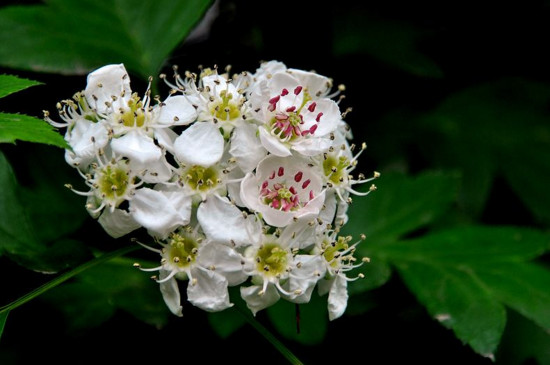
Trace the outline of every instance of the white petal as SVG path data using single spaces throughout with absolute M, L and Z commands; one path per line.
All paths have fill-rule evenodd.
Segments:
M 296 215 L 297 218 L 302 219 L 312 219 L 316 218 L 319 214 L 324 203 L 326 190 L 323 191 L 311 200 L 301 209 L 299 211 Z
M 329 90 L 328 84 L 329 85 L 331 84 L 330 79 L 326 77 L 313 72 L 296 69 L 292 68 L 288 70 L 290 74 L 299 80 L 300 84 L 307 88 L 312 98 L 316 98 L 319 93 L 322 96 L 326 94 Z
M 182 310 L 180 293 L 177 280 L 173 276 L 172 278 L 159 284 L 161 293 L 164 300 L 167 306 L 172 313 L 180 317 L 183 317 Z M 168 276 L 171 272 L 164 270 L 160 270 L 159 276 L 159 280 L 161 280 Z
M 237 159 L 237 163 L 244 173 L 249 172 L 255 169 L 261 159 L 265 158 L 267 151 L 263 146 L 257 135 L 258 131 L 258 127 L 252 124 L 244 124 L 234 130 L 231 140 L 231 146 L 229 150 L 230 154 Z
M 199 252 L 197 260 L 200 262 L 201 266 L 206 267 L 215 266 L 215 272 L 224 276 L 228 281 L 228 286 L 234 286 L 240 284 L 246 280 L 248 276 L 243 270 L 243 257 L 234 249 L 225 245 L 213 242 L 209 242 L 201 246 Z
M 162 157 L 155 161 L 151 161 L 146 164 L 142 164 L 135 160 L 130 160 L 130 169 L 136 173 L 144 182 L 153 184 L 157 183 L 166 182 L 172 177 L 172 171 L 169 166 L 164 156 L 160 156 Z
M 105 147 L 109 140 L 108 132 L 103 123 L 99 122 L 95 123 L 82 118 L 76 122 L 73 129 L 67 132 L 65 138 L 72 149 L 75 155 L 83 159 L 94 157 L 98 150 Z
M 120 209 L 116 209 L 112 212 L 107 207 L 103 212 L 99 218 L 99 222 L 107 233 L 114 238 L 118 238 L 123 236 L 141 227 L 139 223 L 127 212 Z
M 147 188 L 141 188 L 136 191 L 130 203 L 130 211 L 135 220 L 150 231 L 152 234 L 161 238 L 165 238 L 176 228 L 188 224 L 190 220 L 191 208 L 191 199 L 182 194 L 158 191 Z
M 315 132 L 315 136 L 323 136 L 335 131 L 341 123 L 341 114 L 337 103 L 329 99 L 324 99 L 315 102 L 317 105 L 314 112 L 310 112 L 308 111 L 303 113 L 306 128 L 307 128 L 316 123 L 318 127 Z M 315 121 L 319 113 L 323 113 L 318 122 Z
M 296 142 L 292 144 L 292 149 L 305 156 L 315 156 L 327 151 L 334 143 L 328 138 L 316 137 L 311 137 L 309 138 L 303 138 Z
M 301 263 L 300 268 L 293 269 L 290 274 L 290 279 L 288 282 L 288 291 L 292 293 L 298 290 L 302 293 L 295 295 L 287 299 L 295 303 L 306 303 L 310 301 L 313 290 L 318 281 L 325 275 L 326 268 L 323 257 L 316 255 L 297 255 L 294 260 Z
M 261 204 L 258 199 L 259 195 L 259 187 L 257 179 L 255 175 L 251 172 L 245 175 L 245 176 L 241 182 L 240 197 L 245 206 L 253 210 L 258 210 Z
M 174 150 L 173 146 L 175 140 L 178 136 L 172 129 L 168 128 L 156 128 L 154 131 L 154 136 L 160 146 L 166 149 L 170 153 L 174 154 Z
M 248 307 L 252 312 L 255 316 L 257 312 L 270 306 L 277 302 L 280 298 L 278 291 L 274 285 L 268 284 L 265 292 L 261 295 L 259 295 L 260 291 L 262 290 L 262 286 L 255 285 L 247 287 L 240 287 L 241 296 L 246 302 Z
M 191 165 L 199 165 L 205 167 L 211 166 L 220 160 L 224 149 L 224 139 L 218 128 L 214 124 L 206 122 L 196 122 L 189 127 L 174 141 L 174 146 L 176 157 L 182 162 Z
M 347 285 L 347 280 L 341 275 L 336 275 L 336 276 L 332 285 L 329 293 L 328 302 L 329 320 L 333 320 L 338 318 L 343 315 L 346 309 L 347 305 L 348 298 Z
M 113 139 L 111 142 L 111 147 L 116 154 L 124 156 L 136 161 L 142 164 L 146 164 L 157 160 L 161 157 L 162 153 L 161 149 L 154 143 L 153 139 L 137 130 L 132 130 L 121 137 Z
M 200 268 L 198 268 L 192 271 L 193 277 L 193 281 L 190 281 L 187 288 L 187 296 L 189 301 L 194 305 L 208 312 L 214 312 L 223 310 L 232 306 L 233 305 L 229 300 L 229 294 L 227 289 L 228 283 L 226 278 L 214 271 L 207 270 Z
M 130 79 L 126 70 L 123 64 L 112 64 L 101 67 L 89 74 L 87 78 L 87 85 L 84 93 L 89 105 L 93 108 L 97 108 L 98 112 L 103 113 L 109 110 L 105 103 L 111 103 L 115 111 L 121 107 L 125 107 L 132 94 L 130 86 Z M 117 100 L 113 101 L 113 95 Z
M 197 115 L 196 110 L 184 95 L 176 95 L 168 98 L 164 101 L 162 106 L 159 106 L 157 110 L 156 109 L 158 123 L 168 126 L 175 125 L 188 125 L 196 119 Z
M 261 143 L 265 149 L 274 155 L 282 157 L 292 156 L 289 147 L 282 143 L 277 137 L 273 136 L 263 127 L 259 127 L 259 134 Z
M 250 244 L 250 238 L 247 231 L 246 223 L 241 211 L 226 198 L 221 198 L 215 195 L 213 195 L 205 201 L 200 204 L 197 213 L 197 217 L 204 232 L 210 240 L 226 243 L 230 243 L 232 241 L 238 246 Z

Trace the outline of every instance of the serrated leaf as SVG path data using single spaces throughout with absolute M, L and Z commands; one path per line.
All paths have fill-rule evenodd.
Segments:
M 36 234 L 36 228 L 30 214 L 31 209 L 25 205 L 20 197 L 20 190 L 11 167 L 4 155 L 0 153 L 0 184 L 2 188 L 0 192 L 0 250 L 20 265 L 41 272 L 53 273 L 79 263 L 90 257 L 89 249 L 79 241 L 61 239 L 60 235 L 51 236 L 52 242 L 47 243 L 41 240 L 42 235 Z
M 53 127 L 43 120 L 38 119 L 30 116 L 18 114 L 2 113 L 0 111 L 0 143 L 14 143 L 18 140 L 22 141 L 47 144 L 63 148 L 68 148 L 68 145 L 64 139 Z
M 484 267 L 477 270 L 479 278 L 490 288 L 493 295 L 508 306 L 524 316 L 530 319 L 546 330 L 550 330 L 550 293 L 548 289 L 550 282 L 550 269 L 535 264 L 523 263 L 507 263 L 505 264 L 497 264 Z
M 431 223 L 448 209 L 455 199 L 460 177 L 454 173 L 432 172 L 426 172 L 413 177 L 397 174 L 383 174 L 377 183 L 379 189 L 366 197 L 356 198 L 349 209 L 349 222 L 343 227 L 343 232 L 348 232 L 357 238 L 363 232 L 368 239 L 357 248 L 362 252 L 369 252 L 371 247 L 385 244 L 395 241 L 399 238 Z
M 334 28 L 335 32 L 333 48 L 336 55 L 343 55 L 353 53 L 366 53 L 378 59 L 402 70 L 421 77 L 441 78 L 443 74 L 437 63 L 420 51 L 418 47 L 421 40 L 430 34 L 414 26 L 397 20 L 381 19 L 371 16 L 365 17 L 363 13 L 361 16 L 349 13 L 345 16 L 339 17 L 337 23 Z
M 489 358 L 493 358 L 506 324 L 506 315 L 504 306 L 491 296 L 487 289 L 477 281 L 467 269 L 463 270 L 421 263 L 406 262 L 397 264 L 398 269 L 408 287 L 414 292 L 420 302 L 425 305 L 431 316 L 438 320 L 446 327 L 452 328 L 458 338 L 467 343 L 478 353 Z
M 39 82 L 22 78 L 12 75 L 0 75 L 0 98 L 4 97 L 11 94 L 25 89 L 29 87 L 42 84 Z
M 309 303 L 299 305 L 299 333 L 297 327 L 296 304 L 284 300 L 280 300 L 274 305 L 267 308 L 267 313 L 275 329 L 285 337 L 303 344 L 311 345 L 320 343 L 324 339 L 328 326 L 328 317 L 326 297 L 320 297 L 314 292 Z
M 160 0 L 150 1 L 112 0 L 103 1 L 85 0 L 78 1 L 66 0 L 50 0 L 44 5 L 16 6 L 4 7 L 0 12 L 0 62 L 4 66 L 35 71 L 69 74 L 85 74 L 93 69 L 108 63 L 124 63 L 129 71 L 138 74 L 144 78 L 157 74 L 166 58 L 182 41 L 201 18 L 211 2 L 207 0 Z
M 549 236 L 538 231 L 530 229 L 507 226 L 494 227 L 482 226 L 466 226 L 452 228 L 429 234 L 417 239 L 401 241 L 378 249 L 379 254 L 388 259 L 394 261 L 438 262 L 448 265 L 456 265 L 463 264 L 478 267 L 485 267 L 489 264 L 507 262 L 512 263 L 530 260 L 539 256 L 546 251 L 550 240 Z
M 426 307 L 431 315 L 453 330 L 459 339 L 467 343 L 477 352 L 483 355 L 493 356 L 505 324 L 504 304 L 519 311 L 524 315 L 547 326 L 549 322 L 550 296 L 546 294 L 550 276 L 550 271 L 528 262 L 546 252 L 550 238 L 547 234 L 530 229 L 506 226 L 500 227 L 466 226 L 439 231 L 416 239 L 392 243 L 378 248 L 378 254 L 395 265 L 409 288 Z
M 482 212 L 489 192 L 488 186 L 492 184 L 496 173 L 503 173 L 518 195 L 542 222 L 550 222 L 550 210 L 545 185 L 539 177 L 548 175 L 550 156 L 550 114 L 547 109 L 547 102 L 550 97 L 550 89 L 549 85 L 513 78 L 507 78 L 467 88 L 451 95 L 422 119 L 419 126 L 435 133 L 431 139 L 431 143 L 421 144 L 426 156 L 437 164 L 461 168 L 465 181 L 461 189 L 461 203 L 472 215 L 477 216 Z

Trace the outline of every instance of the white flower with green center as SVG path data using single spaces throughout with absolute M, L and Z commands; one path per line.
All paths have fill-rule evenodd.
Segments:
M 337 128 L 341 120 L 339 108 L 335 102 L 329 99 L 322 99 L 314 100 L 306 87 L 288 73 L 276 73 L 266 84 L 266 91 L 261 95 L 251 95 L 251 101 L 255 114 L 255 118 L 261 122 L 259 134 L 262 145 L 272 154 L 284 157 L 292 155 L 293 150 L 305 156 L 315 156 L 327 150 L 332 144 L 332 134 Z
M 258 235 L 259 239 L 245 250 L 245 272 L 252 277 L 250 286 L 242 286 L 240 290 L 242 298 L 246 301 L 248 307 L 255 315 L 258 311 L 268 307 L 275 303 L 282 297 L 289 301 L 296 303 L 304 303 L 309 302 L 313 289 L 318 281 L 325 273 L 323 261 L 320 256 L 312 255 L 301 255 L 297 254 L 300 244 L 292 227 L 287 227 L 280 235 L 268 234 Z
M 168 307 L 176 314 L 182 316 L 179 290 L 176 279 L 189 280 L 187 287 L 187 299 L 194 305 L 204 310 L 212 312 L 223 310 L 234 305 L 229 301 L 228 286 L 240 285 L 247 277 L 243 270 L 244 261 L 240 254 L 228 246 L 210 241 L 195 228 L 186 227 L 174 232 L 164 242 L 160 242 L 162 247 L 160 250 L 144 246 L 161 255 L 161 266 L 149 269 L 141 268 L 145 271 L 160 271 L 160 276 L 157 280 L 160 284 L 164 299 Z
M 208 122 L 212 123 L 222 130 L 225 138 L 228 139 L 233 129 L 243 124 L 250 115 L 249 109 L 244 94 L 244 88 L 248 83 L 248 78 L 243 76 L 229 79 L 227 74 L 219 75 L 216 68 L 215 70 L 208 68 L 203 70 L 199 76 L 193 73 L 186 72 L 184 79 L 176 72 L 175 77 L 175 84 L 165 82 L 175 90 L 181 92 L 198 111 L 197 122 Z
M 130 158 L 131 160 L 144 166 L 156 162 L 163 157 L 161 147 L 156 144 L 155 140 L 161 145 L 172 139 L 167 134 L 170 127 L 189 124 L 196 118 L 196 111 L 184 96 L 173 96 L 154 106 L 150 106 L 150 84 L 142 100 L 136 93 L 132 93 L 130 86 L 130 79 L 123 64 L 103 66 L 88 75 L 87 85 L 84 94 L 88 103 L 101 119 L 105 120 L 108 125 L 113 138 L 110 145 L 116 153 Z M 172 146 L 162 146 L 169 149 Z
M 349 193 L 360 196 L 364 196 L 377 189 L 375 185 L 371 185 L 368 191 L 364 192 L 360 192 L 352 188 L 353 185 L 366 183 L 378 178 L 381 175 L 376 171 L 371 178 L 365 178 L 364 174 L 359 174 L 355 178 L 351 173 L 356 168 L 358 159 L 360 155 L 366 148 L 366 144 L 363 143 L 360 150 L 357 154 L 353 155 L 353 150 L 355 149 L 355 145 L 350 146 L 344 136 L 340 133 L 335 133 L 335 144 L 326 152 L 320 157 L 315 158 L 316 163 L 322 170 L 322 174 L 324 182 L 329 189 L 334 190 L 341 201 L 346 202 L 351 202 L 351 198 L 349 198 Z
M 255 174 L 251 172 L 246 175 L 241 183 L 240 197 L 245 206 L 261 214 L 267 224 L 277 227 L 284 227 L 296 220 L 312 221 L 317 217 L 323 205 L 325 198 L 325 191 L 322 185 L 322 180 L 317 170 L 298 158 L 285 158 L 269 155 L 258 164 Z
M 364 262 L 368 262 L 368 258 L 363 258 L 359 264 L 353 255 L 357 246 L 361 241 L 350 244 L 352 236 L 337 236 L 337 231 L 326 231 L 320 238 L 312 252 L 312 254 L 321 256 L 326 270 L 326 275 L 319 283 L 319 295 L 329 294 L 328 301 L 329 319 L 332 320 L 341 316 L 346 310 L 348 298 L 347 283 L 364 277 L 362 273 L 355 277 L 349 278 L 346 273 L 361 266 Z M 366 238 L 362 235 L 361 240 Z
M 49 116 L 49 112 L 44 111 L 44 118 L 48 123 L 57 128 L 66 128 L 65 134 L 64 138 L 71 147 L 71 149 L 66 149 L 65 154 L 66 162 L 73 167 L 77 167 L 84 171 L 94 159 L 99 149 L 104 148 L 109 141 L 108 129 L 106 125 L 103 121 L 99 120 L 97 114 L 91 109 L 82 93 L 76 93 L 72 99 L 64 100 L 57 104 L 58 113 L 63 122 L 53 121 Z

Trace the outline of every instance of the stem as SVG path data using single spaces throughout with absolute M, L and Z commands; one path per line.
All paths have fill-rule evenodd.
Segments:
M 116 257 L 124 255 L 140 248 L 138 245 L 132 245 L 110 252 L 84 263 L 81 265 L 69 271 L 62 274 L 50 281 L 46 283 L 6 305 L 0 307 L 0 314 L 10 311 L 22 305 L 38 296 L 62 283 L 84 271 L 97 265 Z
M 291 364 L 296 365 L 303 365 L 303 363 L 281 342 L 266 328 L 259 322 L 246 310 L 241 307 L 241 305 L 236 305 L 235 307 L 239 312 L 252 327 L 257 331 L 277 349 Z

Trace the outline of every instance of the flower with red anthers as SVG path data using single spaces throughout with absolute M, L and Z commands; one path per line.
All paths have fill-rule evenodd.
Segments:
M 300 159 L 285 159 L 271 154 L 260 162 L 255 173 L 248 173 L 242 181 L 240 196 L 244 204 L 249 208 L 261 214 L 266 223 L 276 227 L 285 227 L 296 219 L 307 218 L 303 220 L 311 221 L 317 217 L 325 199 L 321 176 L 319 176 L 316 169 L 312 168 Z
M 259 128 L 259 134 L 262 145 L 272 154 L 283 157 L 292 155 L 293 150 L 305 156 L 314 156 L 326 151 L 332 144 L 331 135 L 337 128 L 341 120 L 341 115 L 337 103 L 327 98 L 313 99 L 307 87 L 300 84 L 299 80 L 288 73 L 276 73 L 266 84 L 266 91 L 261 95 L 252 95 L 252 105 L 256 105 L 255 110 L 257 114 L 256 118 L 264 124 Z

